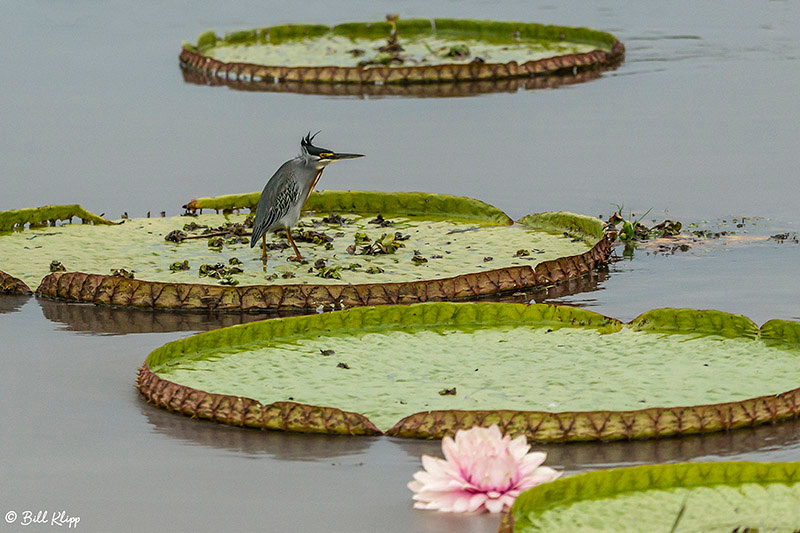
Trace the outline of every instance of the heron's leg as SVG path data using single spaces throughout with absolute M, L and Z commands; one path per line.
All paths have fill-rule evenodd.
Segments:
M 295 251 L 296 257 L 292 258 L 288 258 L 291 260 L 302 260 L 303 258 L 298 249 L 296 245 L 292 239 L 290 234 L 290 230 L 286 228 L 286 234 L 289 242 Z
M 263 263 L 266 264 L 267 260 L 266 247 L 266 235 L 263 235 L 262 238 L 261 248 L 262 250 L 262 254 L 261 258 Z

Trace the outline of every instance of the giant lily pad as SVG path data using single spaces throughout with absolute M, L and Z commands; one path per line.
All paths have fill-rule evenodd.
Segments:
M 800 463 L 766 463 L 726 462 L 722 463 L 690 463 L 640 466 L 587 473 L 560 479 L 537 486 L 522 493 L 505 516 L 499 531 L 503 533 L 519 533 L 577 531 L 588 532 L 640 532 L 646 523 L 646 531 L 696 532 L 797 531 L 800 521 Z
M 28 286 L 39 284 L 37 294 L 69 300 L 152 308 L 252 310 L 261 309 L 308 309 L 465 298 L 543 285 L 580 276 L 608 259 L 610 239 L 603 237 L 600 220 L 570 214 L 548 213 L 526 217 L 524 223 L 516 224 L 500 210 L 477 200 L 446 195 L 329 191 L 311 194 L 295 236 L 309 263 L 286 262 L 289 252 L 281 235 L 272 236 L 268 264 L 261 262 L 259 248 L 250 248 L 245 215 L 234 211 L 255 206 L 259 193 L 196 199 L 185 206 L 191 212 L 213 209 L 224 214 L 156 218 L 130 219 L 114 225 L 65 224 L 26 228 L 22 218 L 0 236 L 0 267 Z M 11 277 L 2 282 L 12 287 Z
M 391 436 L 439 438 L 462 428 L 499 424 L 505 431 L 539 441 L 633 439 L 724 430 L 797 416 L 800 411 L 800 389 L 796 389 L 800 350 L 800 322 L 770 321 L 760 329 L 743 316 L 711 311 L 663 309 L 647 312 L 628 324 L 575 307 L 488 303 L 437 303 L 355 309 L 318 315 L 269 320 L 219 330 L 172 342 L 150 354 L 140 372 L 139 389 L 154 404 L 190 415 L 238 425 L 299 431 L 368 434 L 386 432 Z
M 308 92 L 295 84 L 325 84 L 338 87 L 356 84 L 388 85 L 475 81 L 548 76 L 612 66 L 620 62 L 624 55 L 624 47 L 613 35 L 592 29 L 542 25 L 533 23 L 446 19 L 407 19 L 394 22 L 346 23 L 331 27 L 323 25 L 287 25 L 231 32 L 221 37 L 210 31 L 200 34 L 196 45 L 185 43 L 179 59 L 184 69 L 204 73 L 213 79 L 236 84 L 253 84 L 254 89 L 269 90 L 268 85 L 287 85 Z

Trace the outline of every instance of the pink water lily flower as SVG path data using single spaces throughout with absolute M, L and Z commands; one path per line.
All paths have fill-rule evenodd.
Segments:
M 414 473 L 414 480 L 408 483 L 408 488 L 414 492 L 414 508 L 439 510 L 446 512 L 469 512 L 486 510 L 492 513 L 497 513 L 510 506 L 521 492 L 531 487 L 556 479 L 562 474 L 548 467 L 541 466 L 546 458 L 546 453 L 538 452 L 528 453 L 530 446 L 523 435 L 514 439 L 502 435 L 497 425 L 487 428 L 475 427 L 457 432 L 455 438 L 445 437 L 441 443 L 445 460 L 424 455 L 421 460 L 425 470 Z

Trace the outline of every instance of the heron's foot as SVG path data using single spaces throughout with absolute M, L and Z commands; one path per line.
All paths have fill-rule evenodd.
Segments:
M 300 255 L 295 255 L 297 256 L 291 256 L 287 258 L 287 261 L 294 262 L 298 262 L 302 263 L 307 261 Z

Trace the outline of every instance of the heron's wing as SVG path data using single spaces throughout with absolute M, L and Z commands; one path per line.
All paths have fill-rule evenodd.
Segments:
M 289 212 L 292 207 L 299 201 L 300 190 L 293 172 L 282 173 L 280 168 L 277 174 L 270 179 L 261 195 L 256 212 L 251 240 L 251 248 L 267 232 L 275 228 L 276 223 Z

